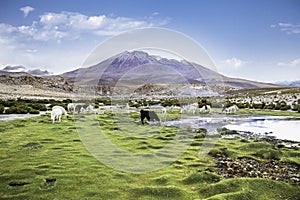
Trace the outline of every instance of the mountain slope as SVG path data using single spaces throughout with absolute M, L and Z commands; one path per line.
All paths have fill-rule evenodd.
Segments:
M 13 85 L 17 86 L 28 85 L 36 88 L 47 89 L 53 89 L 55 90 L 69 92 L 73 90 L 73 86 L 63 77 L 59 76 L 42 76 L 44 77 L 36 76 L 32 75 L 26 72 L 8 72 L 0 70 L 0 84 L 7 85 Z
M 275 84 L 286 86 L 299 87 L 300 85 L 300 80 L 296 80 L 298 81 L 290 81 L 278 82 Z
M 95 65 L 87 68 L 82 68 L 62 74 L 61 76 L 66 77 L 71 82 L 80 82 L 80 84 L 103 85 L 114 85 L 121 82 L 128 84 L 142 83 L 148 81 L 147 83 L 160 84 L 174 84 L 194 83 L 203 84 L 224 85 L 233 87 L 244 88 L 269 87 L 275 87 L 276 85 L 272 84 L 255 82 L 242 79 L 229 78 L 209 69 L 197 64 L 186 61 L 180 61 L 172 59 L 160 58 L 152 56 L 145 52 L 137 51 L 130 52 L 126 51 L 101 62 L 101 63 Z

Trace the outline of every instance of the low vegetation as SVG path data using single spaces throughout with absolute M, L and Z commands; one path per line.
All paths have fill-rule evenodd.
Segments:
M 225 171 L 220 172 L 217 166 L 221 158 L 227 162 L 235 161 L 239 159 L 250 159 L 262 164 L 270 162 L 275 159 L 277 163 L 287 163 L 292 166 L 300 166 L 300 153 L 299 148 L 278 147 L 273 143 L 251 139 L 234 138 L 230 139 L 220 139 L 216 137 L 207 138 L 205 129 L 194 130 L 190 129 L 182 130 L 192 132 L 193 142 L 185 152 L 171 163 L 160 169 L 145 173 L 135 174 L 116 170 L 101 163 L 87 151 L 77 132 L 81 128 L 74 124 L 72 114 L 68 120 L 64 116 L 61 123 L 51 124 L 50 117 L 47 113 L 41 116 L 4 122 L 0 122 L 0 150 L 1 154 L 0 164 L 1 168 L 0 177 L 0 196 L 4 199 L 279 199 L 297 199 L 300 195 L 300 189 L 299 182 L 290 183 L 283 180 L 273 180 L 269 177 L 263 178 L 251 177 L 236 177 L 228 178 Z M 97 127 L 99 126 L 107 138 L 122 149 L 128 151 L 136 153 L 155 152 L 169 143 L 178 133 L 178 129 L 174 127 L 163 127 L 152 125 L 140 125 L 138 112 L 132 112 L 129 117 L 132 123 L 121 122 L 112 112 L 106 111 L 103 115 L 84 115 L 80 120 Z M 170 113 L 169 118 L 177 118 L 178 114 Z

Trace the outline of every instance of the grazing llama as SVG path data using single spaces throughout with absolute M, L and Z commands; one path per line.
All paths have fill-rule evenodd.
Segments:
M 146 118 L 148 122 L 152 121 L 156 121 L 160 122 L 160 120 L 158 116 L 154 111 L 144 110 L 142 110 L 144 109 L 140 110 L 140 116 L 142 124 L 144 124 L 144 119 Z
M 61 122 L 61 118 L 63 114 L 68 118 L 68 115 L 65 109 L 61 106 L 53 106 L 52 108 L 51 115 L 51 119 L 53 124 L 56 118 L 59 121 L 57 122 Z
M 224 106 L 222 112 L 225 111 L 227 113 L 234 113 L 239 110 L 238 106 L 234 105 L 232 106 L 231 106 L 227 108 Z
M 186 113 L 190 113 L 195 114 L 196 110 L 198 106 L 198 104 L 197 103 L 193 103 L 193 104 L 183 106 L 181 109 L 180 114 Z
M 211 109 L 211 106 L 209 105 L 204 105 L 204 106 L 200 108 L 199 113 L 210 113 Z
M 54 124 L 55 120 L 57 119 L 58 122 L 61 122 L 61 118 L 63 113 L 61 109 L 57 108 L 53 109 L 52 108 L 51 115 L 52 124 Z

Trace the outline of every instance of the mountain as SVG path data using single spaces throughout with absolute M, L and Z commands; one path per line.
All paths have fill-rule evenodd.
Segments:
M 300 80 L 296 80 L 298 81 L 290 81 L 276 82 L 275 84 L 287 86 L 298 87 L 300 86 Z
M 73 90 L 73 86 L 63 77 L 59 76 L 38 76 L 32 75 L 26 72 L 9 72 L 1 70 L 0 71 L 0 84 L 1 84 L 3 88 L 5 85 L 16 86 L 22 86 L 26 85 L 35 88 L 43 89 L 48 90 L 55 90 L 59 91 L 70 92 Z
M 94 85 L 137 84 L 147 83 L 158 84 L 179 84 L 192 83 L 199 84 L 224 85 L 232 87 L 243 88 L 272 87 L 276 87 L 275 84 L 256 82 L 242 79 L 230 78 L 220 74 L 212 70 L 198 64 L 184 60 L 180 61 L 173 59 L 162 58 L 150 55 L 148 53 L 140 51 L 134 51 L 130 52 L 126 51 L 124 52 L 109 58 L 93 66 L 86 68 L 82 68 L 62 74 L 61 76 L 65 77 L 71 82 L 76 82 L 81 84 Z

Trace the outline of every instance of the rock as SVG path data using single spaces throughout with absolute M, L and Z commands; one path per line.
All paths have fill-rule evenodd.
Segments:
M 300 173 L 299 175 L 300 168 L 298 165 L 284 162 L 277 160 L 271 160 L 267 162 L 259 162 L 255 160 L 248 158 L 237 158 L 235 159 L 223 156 L 215 158 L 217 162 L 216 167 L 218 168 L 217 173 L 224 178 L 241 177 L 248 177 L 265 178 L 273 180 L 282 181 L 297 185 L 300 185 Z

